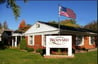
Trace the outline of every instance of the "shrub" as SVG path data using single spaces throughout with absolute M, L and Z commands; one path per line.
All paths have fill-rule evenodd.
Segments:
M 31 52 L 35 50 L 32 48 L 27 47 L 26 50 L 29 52 Z
M 38 53 L 42 54 L 43 52 L 44 51 L 40 48 L 39 48 L 35 51 Z
M 56 52 L 61 53 L 61 49 L 57 49 L 59 50 Z
M 20 49 L 22 49 L 26 50 L 27 46 L 26 43 L 26 39 L 24 37 L 20 42 Z
M 4 42 L 1 42 L 0 40 L 0 49 L 5 49 L 7 47 L 4 46 Z

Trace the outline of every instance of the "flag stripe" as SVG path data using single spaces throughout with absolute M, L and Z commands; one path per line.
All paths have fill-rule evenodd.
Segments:
M 76 15 L 72 9 L 63 7 L 61 6 L 59 6 L 59 15 L 64 16 L 71 18 L 76 19 Z

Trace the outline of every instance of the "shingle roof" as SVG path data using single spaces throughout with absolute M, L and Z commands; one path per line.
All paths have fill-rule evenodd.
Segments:
M 0 30 L 0 34 L 1 34 L 5 31 L 13 31 L 9 29 L 3 29 L 5 30 L 1 29 Z
M 69 26 L 61 25 L 60 24 L 60 29 L 64 30 L 68 30 L 81 32 L 87 32 L 98 33 L 92 30 L 81 28 L 77 28 Z M 38 22 L 46 24 L 54 27 L 58 28 L 59 25 L 57 24 L 48 23 L 46 22 L 38 21 Z

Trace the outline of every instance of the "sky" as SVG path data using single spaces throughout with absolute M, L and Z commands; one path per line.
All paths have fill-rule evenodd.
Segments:
M 25 20 L 26 24 L 30 24 L 32 25 L 38 21 L 42 21 L 46 22 L 51 21 L 58 21 L 58 4 L 63 5 L 61 6 L 69 8 L 71 9 L 75 12 L 76 16 L 76 23 L 82 26 L 83 26 L 95 20 L 97 20 L 97 2 L 95 1 L 29 1 L 26 3 L 25 3 L 22 1 L 17 1 L 17 3 L 20 7 L 20 18 L 19 16 L 18 20 L 15 20 L 12 10 L 10 8 L 6 8 L 6 2 L 5 4 L 1 4 L 0 7 L 0 21 L 2 24 L 5 20 L 7 23 L 9 28 L 13 30 L 14 30 L 18 29 L 19 23 L 23 20 Z M 69 19 L 71 18 L 63 17 L 65 16 L 60 16 L 60 20 L 64 20 Z

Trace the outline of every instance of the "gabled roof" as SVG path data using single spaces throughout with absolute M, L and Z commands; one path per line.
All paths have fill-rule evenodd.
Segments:
M 68 30 L 81 32 L 87 32 L 96 33 L 98 33 L 92 30 L 81 28 L 77 28 L 69 26 L 61 25 L 60 26 L 61 31 L 62 30 Z M 58 26 L 59 26 L 58 24 L 47 23 L 47 22 L 38 21 L 38 22 L 52 26 L 56 28 L 59 28 Z

